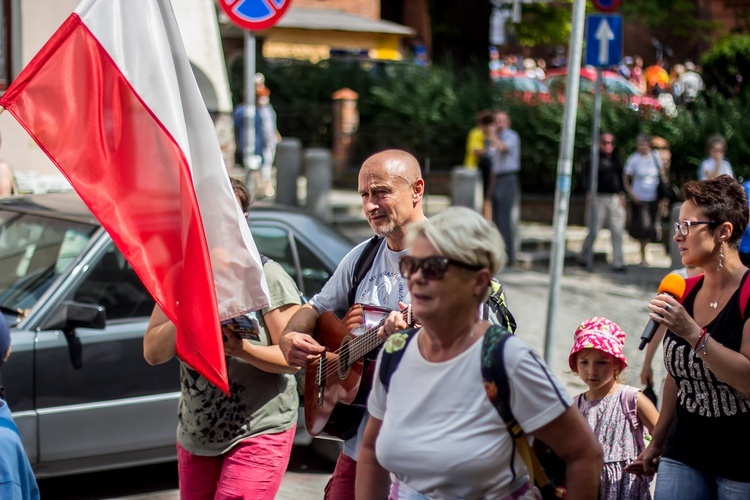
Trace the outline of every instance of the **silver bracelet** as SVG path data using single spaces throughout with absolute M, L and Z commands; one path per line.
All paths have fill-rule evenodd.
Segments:
M 706 331 L 706 333 L 703 339 L 702 343 L 695 351 L 696 355 L 698 352 L 702 350 L 704 357 L 707 353 L 707 349 L 706 348 L 707 342 L 711 334 L 710 332 Z

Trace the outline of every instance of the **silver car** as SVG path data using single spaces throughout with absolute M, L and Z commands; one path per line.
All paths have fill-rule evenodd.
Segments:
M 8 401 L 35 473 L 38 478 L 174 460 L 179 386 L 177 359 L 152 368 L 143 359 L 142 340 L 154 302 L 126 260 L 75 193 L 57 193 L 0 199 L 0 309 L 11 326 L 13 354 L 1 370 Z M 297 210 L 271 206 L 252 207 L 250 227 L 260 252 L 282 264 L 308 298 L 320 289 L 353 243 L 314 217 Z M 297 442 L 309 439 L 302 425 Z

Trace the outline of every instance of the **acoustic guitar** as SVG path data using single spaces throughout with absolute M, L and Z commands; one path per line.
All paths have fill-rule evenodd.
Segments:
M 347 439 L 355 434 L 360 421 L 366 407 L 366 399 L 371 387 L 374 359 L 366 359 L 367 355 L 374 352 L 383 342 L 376 334 L 391 311 L 386 308 L 355 304 L 342 321 L 333 313 L 327 311 L 321 314 L 317 322 L 314 337 L 326 350 L 323 356 L 306 367 L 304 399 L 305 421 L 308 432 L 311 436 L 316 436 L 323 432 L 342 439 Z M 374 324 L 363 327 L 364 331 L 360 334 L 350 332 L 347 319 L 353 314 L 362 314 L 366 318 L 374 314 L 381 319 Z M 412 325 L 414 321 L 411 312 L 411 305 L 400 311 L 407 324 Z

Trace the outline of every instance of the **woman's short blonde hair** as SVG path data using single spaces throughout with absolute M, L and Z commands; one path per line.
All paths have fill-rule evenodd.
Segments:
M 487 220 L 475 211 L 464 207 L 451 207 L 428 219 L 409 225 L 406 240 L 407 246 L 411 246 L 417 238 L 425 238 L 436 250 L 439 255 L 473 265 L 477 265 L 488 269 L 493 277 L 500 272 L 506 263 L 506 255 L 504 242 L 495 225 Z

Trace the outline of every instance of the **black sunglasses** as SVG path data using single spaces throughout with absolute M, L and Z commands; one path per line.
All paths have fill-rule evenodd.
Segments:
M 439 280 L 443 278 L 447 270 L 449 264 L 476 271 L 482 269 L 483 266 L 469 264 L 442 256 L 433 256 L 420 259 L 412 256 L 402 256 L 399 260 L 399 271 L 404 278 L 408 279 L 420 269 L 422 270 L 422 276 L 428 280 Z

